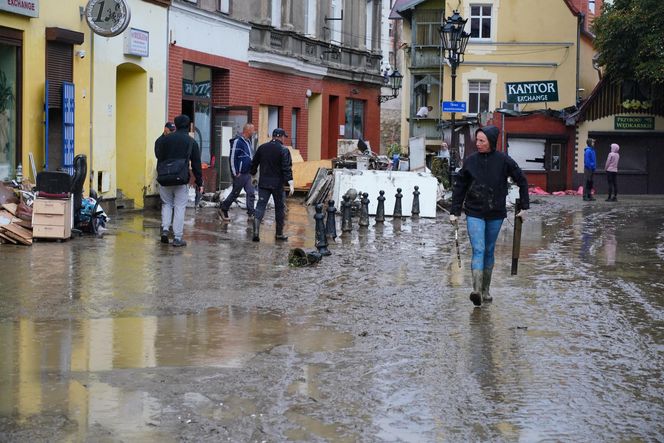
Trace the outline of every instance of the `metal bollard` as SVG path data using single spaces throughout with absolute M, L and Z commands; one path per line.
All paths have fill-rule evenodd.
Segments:
M 420 195 L 419 189 L 419 185 L 414 187 L 413 197 L 412 208 L 411 213 L 413 217 L 418 217 L 420 213 L 419 195 Z
M 401 188 L 397 188 L 397 193 L 395 196 L 395 203 L 393 215 L 394 218 L 401 218 L 402 216 L 402 197 L 403 197 Z
M 324 220 L 325 216 L 322 211 L 323 211 L 323 205 L 319 203 L 315 208 L 316 213 L 314 216 L 315 222 L 315 226 L 316 240 L 315 245 L 321 255 L 326 256 L 332 255 L 328 249 L 327 238 L 326 236 Z
M 343 199 L 342 226 L 342 232 L 352 232 L 352 223 L 351 210 L 352 210 L 349 196 L 344 194 Z
M 385 192 L 386 191 L 380 190 L 379 193 L 380 194 L 377 198 L 378 203 L 375 218 L 376 223 L 383 223 L 385 220 L 385 208 L 384 203 L 386 199 L 384 196 Z
M 368 197 L 368 193 L 362 193 L 361 205 L 361 209 L 360 216 L 359 225 L 363 227 L 369 227 L 369 205 L 370 201 Z
M 335 215 L 337 211 L 334 205 L 335 202 L 333 200 L 329 200 L 327 210 L 327 221 L 325 229 L 327 236 L 335 240 L 337 236 L 336 227 L 336 220 Z

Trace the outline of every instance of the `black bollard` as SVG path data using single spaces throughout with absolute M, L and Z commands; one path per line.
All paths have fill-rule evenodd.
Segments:
M 361 209 L 360 216 L 359 225 L 363 227 L 369 227 L 369 205 L 370 201 L 368 197 L 368 193 L 362 193 L 361 205 Z
M 412 208 L 411 213 L 413 217 L 418 217 L 420 213 L 419 197 L 420 193 L 419 190 L 419 186 L 415 186 L 414 188 L 413 197 Z
M 332 255 L 328 248 L 327 239 L 325 231 L 325 227 L 324 220 L 325 216 L 322 211 L 323 211 L 323 205 L 319 203 L 315 208 L 316 214 L 314 215 L 315 223 L 316 243 L 315 245 L 321 255 L 326 256 Z
M 395 203 L 393 215 L 394 218 L 401 218 L 402 216 L 402 197 L 403 197 L 401 188 L 397 188 L 397 193 L 395 196 Z
M 383 223 L 385 220 L 385 208 L 384 203 L 386 199 L 384 196 L 385 192 L 386 191 L 380 190 L 379 193 L 380 194 L 377 198 L 378 203 L 377 208 L 375 219 L 376 223 Z
M 349 196 L 344 194 L 343 199 L 342 226 L 342 232 L 352 232 L 352 220 L 351 213 L 352 209 Z
M 337 211 L 334 205 L 335 202 L 333 200 L 329 200 L 327 210 L 327 221 L 325 230 L 327 236 L 335 240 L 337 236 L 336 229 L 336 222 L 335 215 Z

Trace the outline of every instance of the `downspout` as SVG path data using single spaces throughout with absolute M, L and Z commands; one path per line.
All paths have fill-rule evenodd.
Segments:
M 93 147 L 94 141 L 93 137 L 94 131 L 93 132 L 94 110 L 94 86 L 93 82 L 94 76 L 94 64 L 95 60 L 94 51 L 94 33 L 90 32 L 91 36 L 90 49 L 89 89 L 90 118 L 89 127 L 89 166 L 90 170 L 89 175 L 89 188 L 88 193 L 92 193 L 94 182 L 94 175 L 95 173 L 93 159 Z
M 166 103 L 164 121 L 169 121 L 169 75 L 168 77 L 170 58 L 170 48 L 171 44 L 170 31 L 170 12 L 171 6 L 167 6 L 167 18 L 166 25 L 167 23 L 166 32 L 166 69 L 167 77 L 165 83 L 165 99 Z
M 576 76 L 575 99 L 575 105 L 579 105 L 580 73 L 580 50 L 581 30 L 584 20 L 585 16 L 582 12 L 577 17 L 577 25 L 576 58 Z

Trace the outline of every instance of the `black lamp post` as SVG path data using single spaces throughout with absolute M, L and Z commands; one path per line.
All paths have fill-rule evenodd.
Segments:
M 379 95 L 379 103 L 382 103 L 397 97 L 401 88 L 403 76 L 399 72 L 398 70 L 394 70 L 390 75 L 385 77 L 386 81 L 390 86 L 392 90 L 392 95 Z
M 447 18 L 443 24 L 439 29 L 442 45 L 451 68 L 452 90 L 452 101 L 456 100 L 456 70 L 459 64 L 463 63 L 465 50 L 471 35 L 463 30 L 468 19 L 462 19 L 458 11 L 453 11 L 453 15 Z M 456 167 L 456 163 L 459 158 L 458 138 L 456 134 L 456 121 L 455 112 L 451 112 L 452 131 L 450 151 L 450 177 L 451 179 Z

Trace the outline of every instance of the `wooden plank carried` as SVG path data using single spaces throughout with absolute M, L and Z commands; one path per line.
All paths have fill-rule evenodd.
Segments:
M 14 203 L 6 203 L 2 205 L 2 208 L 6 210 L 12 214 L 12 215 L 16 215 L 17 211 L 18 205 Z

